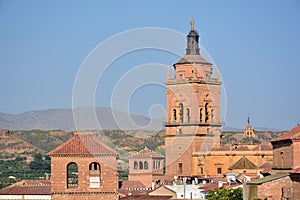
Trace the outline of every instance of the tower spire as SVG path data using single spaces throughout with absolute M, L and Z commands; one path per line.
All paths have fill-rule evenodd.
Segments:
M 193 17 L 190 21 L 191 30 L 187 36 L 187 44 L 186 55 L 200 55 L 198 44 L 199 40 L 199 36 L 197 32 L 196 30 L 195 32 L 195 23 Z

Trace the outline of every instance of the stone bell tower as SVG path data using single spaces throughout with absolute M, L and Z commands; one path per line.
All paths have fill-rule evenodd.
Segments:
M 220 145 L 221 124 L 220 119 L 220 86 L 221 84 L 218 73 L 216 78 L 212 78 L 212 64 L 208 61 L 200 54 L 199 43 L 199 34 L 194 28 L 194 20 L 192 19 L 190 23 L 192 27 L 187 36 L 187 44 L 186 55 L 174 64 L 175 76 L 170 78 L 170 67 L 168 70 L 168 75 L 166 83 L 166 134 L 165 138 L 166 154 L 166 176 L 183 176 L 194 177 L 201 176 L 204 174 L 202 166 L 202 158 L 199 158 L 199 152 L 207 152 L 212 148 Z

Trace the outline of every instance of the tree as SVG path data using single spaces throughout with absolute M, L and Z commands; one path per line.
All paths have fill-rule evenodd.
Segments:
M 206 197 L 209 200 L 241 200 L 243 199 L 242 188 L 232 189 L 221 188 L 216 191 L 209 191 Z

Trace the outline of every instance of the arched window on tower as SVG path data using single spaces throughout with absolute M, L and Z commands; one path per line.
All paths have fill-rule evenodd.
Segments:
M 177 120 L 177 116 L 176 109 L 173 109 L 173 120 L 176 121 Z
M 148 162 L 146 161 L 144 161 L 144 169 L 148 169 Z
M 184 113 L 183 104 L 181 103 L 179 104 L 180 108 L 180 112 L 179 113 L 180 117 L 180 121 L 182 124 L 184 119 L 183 114 L 184 114 L 183 111 Z
M 90 188 L 100 188 L 101 170 L 100 164 L 96 162 L 92 162 L 89 166 L 89 174 L 90 184 Z
M 139 163 L 139 169 L 143 169 L 143 162 L 141 160 Z
M 207 123 L 209 119 L 209 114 L 208 107 L 208 103 L 206 103 L 205 106 L 205 123 Z
M 154 160 L 153 163 L 153 169 L 156 169 L 155 162 Z
M 203 120 L 203 116 L 202 111 L 203 113 L 203 108 L 200 108 L 200 117 L 199 115 L 200 119 L 200 124 Z
M 134 161 L 134 169 L 138 169 L 138 162 L 136 161 Z
M 214 109 L 212 109 L 211 112 L 211 121 L 213 124 L 214 120 Z
M 78 167 L 76 163 L 72 162 L 67 165 L 67 188 L 77 188 L 78 186 Z
M 186 109 L 187 117 L 187 122 L 190 123 L 190 112 L 189 108 Z

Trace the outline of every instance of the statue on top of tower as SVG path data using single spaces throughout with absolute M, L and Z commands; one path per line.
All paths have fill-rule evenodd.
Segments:
M 192 17 L 190 21 L 191 31 L 194 31 L 195 23 L 193 18 Z

